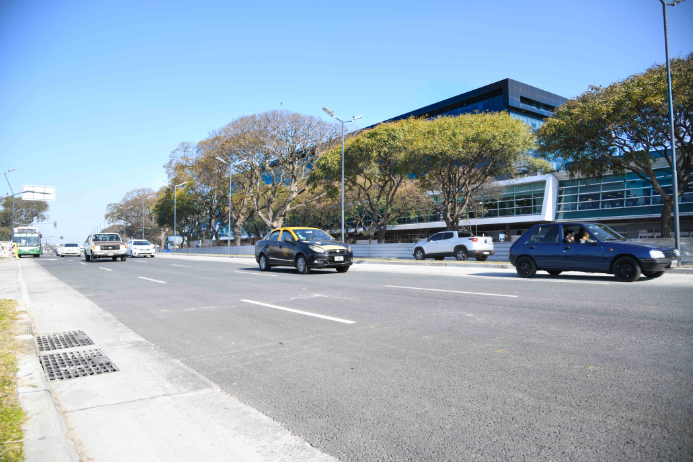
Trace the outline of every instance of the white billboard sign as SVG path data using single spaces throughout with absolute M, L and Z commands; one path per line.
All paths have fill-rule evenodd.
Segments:
M 30 201 L 55 201 L 55 186 L 43 186 L 27 185 L 23 185 L 22 190 L 22 199 Z

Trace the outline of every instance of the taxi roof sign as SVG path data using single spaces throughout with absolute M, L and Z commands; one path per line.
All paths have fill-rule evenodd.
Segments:
M 26 185 L 22 185 L 22 200 L 33 201 L 55 201 L 55 186 L 46 186 Z

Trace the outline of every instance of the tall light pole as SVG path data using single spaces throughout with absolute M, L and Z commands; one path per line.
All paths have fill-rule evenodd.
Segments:
M 230 166 L 230 175 L 228 197 L 229 197 L 228 214 L 228 222 L 227 237 L 228 243 L 227 250 L 228 250 L 227 254 L 230 255 L 230 244 L 231 216 L 231 206 L 232 188 L 232 184 L 233 168 L 238 165 L 242 163 L 246 162 L 246 160 L 242 160 L 238 162 L 233 163 L 218 156 L 216 156 L 216 159 Z
M 9 186 L 12 194 L 12 228 L 11 241 L 14 242 L 14 227 L 15 229 L 14 223 L 15 209 L 14 198 L 15 196 L 9 181 L 6 174 L 11 173 L 11 172 L 17 170 L 15 169 L 8 169 L 8 171 L 4 173 L 4 175 Z
M 182 186 L 188 183 L 188 181 L 187 181 L 176 185 L 178 184 L 174 184 L 167 182 L 169 185 L 174 187 L 174 197 L 175 201 L 174 214 L 174 252 L 176 249 L 176 208 L 177 192 L 177 188 Z
M 124 232 L 124 240 L 127 239 L 126 224 L 126 210 L 133 208 L 133 206 L 128 206 L 130 207 L 123 208 L 123 206 L 117 205 L 114 206 L 121 209 L 122 209 L 124 216 L 123 220 Z
M 144 241 L 145 237 L 144 231 L 145 227 L 145 200 L 146 198 L 150 198 L 154 196 L 154 194 L 149 194 L 151 195 L 143 195 L 142 198 L 142 238 Z
M 673 206 L 675 235 L 675 247 L 680 253 L 680 230 L 679 215 L 678 192 L 677 163 L 675 148 L 675 137 L 673 111 L 672 92 L 672 84 L 670 64 L 668 39 L 667 16 L 667 6 L 675 6 L 684 0 L 674 0 L 670 3 L 666 3 L 665 0 L 660 0 L 663 8 L 665 44 L 667 76 L 668 94 L 669 116 L 671 141 L 672 169 Z
M 345 243 L 344 234 L 345 225 L 344 222 L 344 127 L 345 123 L 351 123 L 358 119 L 362 118 L 362 115 L 358 116 L 354 116 L 351 120 L 344 121 L 336 117 L 334 113 L 326 107 L 322 107 L 324 111 L 333 118 L 341 122 L 341 140 L 342 144 L 341 159 L 341 242 Z

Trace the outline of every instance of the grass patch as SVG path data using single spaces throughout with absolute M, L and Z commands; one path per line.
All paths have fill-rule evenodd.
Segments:
M 14 337 L 12 328 L 17 317 L 16 307 L 17 302 L 13 300 L 0 299 L 0 461 L 24 461 L 22 440 L 23 436 L 21 426 L 24 416 L 17 397 L 16 382 L 17 361 L 15 355 L 20 347 Z

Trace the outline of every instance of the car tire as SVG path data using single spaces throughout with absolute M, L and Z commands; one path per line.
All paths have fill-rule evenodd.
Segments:
M 651 279 L 655 279 L 660 277 L 663 276 L 664 272 L 665 271 L 646 271 L 643 273 L 647 278 Z
M 616 278 L 617 279 L 622 282 L 634 282 L 639 278 L 642 272 L 640 264 L 632 257 L 626 256 L 618 259 L 613 266 L 613 271 Z
M 91 261 L 93 262 L 97 262 L 98 258 L 94 255 L 92 253 L 91 257 Z
M 85 256 L 84 254 L 85 260 L 86 262 L 90 262 L 91 258 L 90 255 L 85 254 Z
M 522 257 L 517 260 L 516 265 L 516 269 L 519 276 L 523 278 L 531 278 L 536 275 L 537 270 L 537 266 L 532 258 L 528 257 Z
M 425 254 L 423 249 L 421 248 L 417 248 L 416 250 L 415 248 L 414 256 L 416 260 L 420 261 L 425 259 Z
M 113 257 L 112 258 L 113 261 L 117 261 L 119 257 L 115 256 Z
M 126 255 L 122 255 L 124 256 L 121 256 L 121 261 L 125 261 L 127 260 L 127 256 Z
M 297 259 L 295 264 L 297 271 L 301 274 L 307 274 L 309 271 L 308 264 L 307 266 L 306 258 L 302 255 L 300 255 Z
M 65 255 L 60 255 L 61 258 L 65 257 L 63 256 Z
M 467 261 L 468 259 L 467 247 L 463 246 L 461 247 L 457 247 L 454 251 L 454 255 L 457 261 Z
M 560 270 L 549 270 L 547 271 L 550 275 L 555 276 L 559 275 L 563 272 Z
M 268 271 L 272 268 L 271 267 L 268 262 L 267 256 L 265 254 L 261 254 L 259 258 L 259 267 L 261 271 Z
M 434 260 L 439 261 L 443 261 L 445 257 L 434 257 Z
M 484 256 L 480 256 L 476 257 L 476 260 L 479 261 L 486 261 L 488 259 L 488 255 L 482 255 Z
M 346 273 L 349 269 L 349 267 L 336 267 L 337 272 L 340 273 Z

